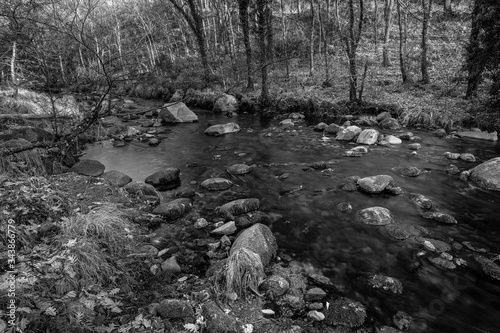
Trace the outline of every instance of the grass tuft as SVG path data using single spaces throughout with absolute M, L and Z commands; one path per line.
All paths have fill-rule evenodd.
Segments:
M 264 271 L 264 267 L 258 254 L 246 248 L 240 248 L 230 255 L 222 269 L 215 277 L 217 286 L 217 289 L 223 293 L 230 293 L 235 292 L 238 296 L 245 297 L 251 291 L 257 292 L 259 284 L 260 284 L 265 276 Z

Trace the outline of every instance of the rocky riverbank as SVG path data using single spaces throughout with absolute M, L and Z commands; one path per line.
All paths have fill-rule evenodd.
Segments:
M 275 239 L 268 227 L 275 220 L 271 212 L 260 211 L 260 198 L 248 197 L 246 189 L 233 184 L 231 175 L 243 175 L 279 165 L 249 165 L 242 163 L 229 166 L 226 173 L 208 174 L 199 182 L 183 183 L 180 169 L 161 169 L 138 183 L 118 170 L 106 170 L 98 161 L 82 160 L 77 163 L 68 163 L 69 172 L 42 178 L 1 179 L 6 209 L 1 213 L 20 224 L 19 268 L 22 283 L 20 287 L 25 297 L 19 298 L 20 318 L 29 320 L 33 328 L 44 327 L 54 331 L 67 331 L 84 322 L 84 331 L 121 329 L 157 332 L 330 332 L 354 330 L 392 332 L 410 327 L 415 331 L 425 331 L 424 322 L 412 319 L 406 308 L 391 307 L 390 322 L 384 321 L 354 294 L 348 294 L 311 266 L 294 260 L 293 255 L 277 248 Z M 407 144 L 408 154 L 418 154 L 422 146 L 420 138 L 402 130 L 397 120 L 386 114 L 377 117 L 349 118 L 343 124 L 307 126 L 301 113 L 290 113 L 277 125 L 255 134 L 270 140 L 292 136 L 302 137 L 312 145 L 329 145 L 337 141 L 356 143 L 342 157 L 360 157 L 371 152 L 371 147 Z M 472 242 L 458 242 L 427 229 L 399 223 L 387 208 L 375 206 L 353 212 L 353 220 L 374 228 L 381 228 L 393 239 L 404 241 L 420 251 L 417 257 L 407 258 L 407 265 L 415 268 L 424 257 L 442 269 L 451 270 L 466 264 L 479 273 L 498 280 L 499 268 L 486 247 Z M 421 208 L 423 218 L 449 226 L 462 222 L 436 208 L 430 199 L 418 193 L 408 193 L 397 185 L 391 176 L 382 174 L 365 177 L 347 177 L 339 189 L 343 191 L 357 191 L 377 195 L 404 195 Z M 380 300 L 397 298 L 405 288 L 404 283 L 377 270 L 372 262 L 355 262 L 356 267 L 367 269 L 368 275 L 360 277 L 356 283 L 368 294 L 374 294 Z M 467 181 L 470 174 L 472 181 L 492 191 L 497 185 L 496 159 L 466 170 L 450 167 L 445 171 Z M 121 118 L 122 128 L 112 136 L 115 143 L 156 138 L 158 132 L 147 135 L 148 127 L 127 127 L 133 119 Z M 304 168 L 328 177 L 333 171 L 328 160 L 302 164 Z M 448 152 L 442 158 L 474 163 L 476 157 L 460 152 Z M 404 177 L 419 177 L 427 172 L 416 167 L 394 169 Z M 92 253 L 94 259 L 85 261 L 89 243 L 100 250 Z M 336 208 L 350 214 L 353 205 L 345 201 Z M 293 195 L 303 189 L 298 187 L 285 190 L 280 195 Z M 236 125 L 230 130 L 207 131 L 222 136 L 235 131 Z M 39 293 L 50 289 L 55 286 L 56 296 Z M 85 226 L 86 233 L 81 235 L 74 224 Z M 145 115 L 137 121 L 144 122 L 152 119 Z M 41 263 L 33 267 L 26 264 L 33 261 Z M 72 257 L 80 264 L 72 266 Z M 436 137 L 442 136 L 442 131 L 436 131 Z M 20 169 L 28 167 L 15 162 Z

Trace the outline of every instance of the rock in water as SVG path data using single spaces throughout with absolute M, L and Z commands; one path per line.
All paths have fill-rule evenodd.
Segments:
M 369 285 L 373 288 L 378 289 L 382 289 L 388 291 L 390 291 L 395 294 L 402 294 L 403 288 L 403 286 L 401 282 L 397 279 L 388 276 L 380 275 L 373 275 L 375 276 L 371 276 L 368 280 Z
M 450 215 L 445 213 L 433 212 L 423 213 L 423 217 L 427 219 L 431 219 L 438 222 L 446 224 L 457 224 L 457 222 L 455 218 Z
M 420 194 L 412 193 L 410 193 L 409 196 L 410 199 L 423 209 L 431 209 L 432 207 L 432 201 L 426 197 Z
M 401 169 L 400 171 L 403 176 L 412 177 L 416 177 L 422 174 L 424 172 L 414 166 L 409 166 L 411 167 L 406 167 Z
M 218 213 L 221 215 L 234 219 L 234 215 L 239 215 L 250 212 L 255 211 L 259 209 L 260 203 L 259 199 L 255 198 L 249 198 L 245 199 L 241 199 L 235 200 L 225 204 L 217 209 Z
M 370 207 L 357 212 L 357 217 L 358 221 L 362 222 L 369 225 L 385 225 L 394 223 L 394 221 L 389 210 L 383 207 Z
M 233 96 L 228 94 L 223 94 L 222 96 L 217 99 L 215 103 L 213 108 L 213 112 L 224 112 L 222 113 L 231 112 L 237 112 L 238 110 L 238 103 L 237 99 Z
M 225 190 L 231 187 L 233 184 L 230 180 L 222 178 L 210 178 L 205 180 L 199 185 L 202 187 L 210 191 L 218 191 Z
M 408 144 L 407 147 L 408 149 L 413 150 L 417 150 L 421 149 L 421 144 L 417 143 L 410 143 L 412 144 Z
M 161 204 L 153 210 L 153 214 L 159 214 L 165 216 L 166 220 L 174 220 L 181 217 L 192 209 L 192 204 L 190 199 L 186 198 L 180 198 L 169 202 Z
M 366 311 L 363 305 L 360 303 L 344 297 L 342 297 L 329 304 L 328 309 L 326 315 L 326 322 L 331 325 L 339 325 L 346 326 L 350 328 L 361 326 L 364 322 L 366 318 Z
M 356 141 L 357 143 L 362 144 L 372 145 L 376 143 L 379 135 L 378 131 L 374 129 L 364 129 L 359 135 Z
M 354 139 L 354 138 L 362 132 L 361 128 L 360 128 L 356 126 L 348 126 L 348 127 L 342 130 L 337 133 L 336 140 L 341 141 L 350 141 Z
M 402 142 L 402 140 L 393 135 L 389 135 L 385 136 L 385 141 L 392 145 L 401 144 Z
M 165 191 L 179 187 L 181 183 L 179 176 L 180 174 L 180 170 L 176 168 L 168 168 L 157 172 L 149 176 L 145 179 L 145 183 L 152 185 L 160 191 Z
M 101 162 L 94 160 L 84 159 L 75 164 L 70 170 L 79 174 L 87 176 L 98 177 L 102 175 L 105 169 L 105 167 Z
M 362 178 L 357 181 L 357 185 L 364 191 L 370 193 L 379 193 L 383 191 L 387 186 L 393 184 L 393 178 L 388 175 L 378 175 L 374 176 Z
M 478 139 L 490 141 L 497 141 L 498 139 L 498 135 L 496 131 L 495 131 L 491 133 L 481 132 L 469 131 L 466 131 L 462 132 L 458 132 L 457 135 L 464 137 Z
M 232 123 L 228 123 L 226 124 L 222 124 L 214 125 L 209 127 L 205 130 L 204 134 L 212 136 L 218 136 L 227 134 L 232 133 L 236 133 L 240 131 L 240 128 L 238 124 Z
M 500 191 L 500 157 L 496 157 L 485 162 L 477 166 L 471 170 L 470 179 L 482 188 L 495 191 Z
M 241 175 L 249 173 L 253 168 L 252 167 L 245 164 L 233 164 L 235 165 L 231 165 L 227 170 L 228 173 L 235 175 Z
M 196 122 L 198 121 L 198 116 L 192 111 L 182 102 L 176 102 L 170 103 L 165 104 L 159 114 L 159 118 L 163 121 L 171 123 Z

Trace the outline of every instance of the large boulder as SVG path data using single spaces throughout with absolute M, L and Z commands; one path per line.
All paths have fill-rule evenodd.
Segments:
M 180 174 L 180 170 L 176 168 L 168 168 L 157 172 L 149 176 L 145 179 L 145 183 L 149 184 L 153 186 L 160 191 L 165 191 L 179 187 L 181 183 L 179 176 Z
M 215 103 L 213 109 L 214 112 L 234 112 L 238 111 L 238 103 L 237 99 L 233 96 L 232 95 L 224 94 L 224 95 L 218 98 Z
M 190 199 L 186 198 L 180 198 L 169 202 L 161 204 L 153 210 L 154 214 L 164 215 L 165 219 L 170 221 L 181 217 L 192 209 L 192 204 Z
M 253 252 L 258 254 L 263 265 L 266 266 L 276 254 L 277 248 L 276 240 L 271 230 L 263 224 L 257 223 L 241 232 L 233 244 L 230 251 L 230 256 L 238 250 L 244 248 L 251 250 Z
M 491 133 L 484 132 L 468 131 L 464 131 L 462 132 L 458 132 L 457 135 L 463 137 L 478 139 L 482 140 L 493 141 L 497 141 L 498 139 L 498 135 L 496 131 L 495 131 Z
M 212 136 L 218 136 L 227 134 L 232 133 L 236 133 L 240 131 L 240 128 L 238 124 L 232 123 L 228 123 L 224 124 L 219 124 L 208 127 L 205 131 L 204 134 Z
M 388 175 L 378 175 L 374 176 L 362 178 L 357 181 L 357 185 L 364 191 L 370 193 L 379 193 L 385 190 L 386 187 L 393 184 L 393 178 Z
M 79 174 L 87 176 L 98 177 L 102 175 L 105 169 L 105 166 L 100 162 L 95 160 L 85 159 L 84 159 L 75 164 L 70 170 Z
M 374 129 L 364 129 L 359 135 L 356 141 L 357 143 L 371 145 L 376 143 L 379 135 L 378 131 Z
M 477 166 L 471 170 L 470 179 L 482 188 L 495 191 L 500 191 L 500 157 L 496 157 L 485 162 Z
M 381 207 L 371 207 L 358 211 L 357 216 L 358 221 L 362 222 L 368 225 L 386 225 L 394 223 L 394 221 L 390 212 L 387 208 Z
M 343 141 L 351 141 L 363 131 L 357 126 L 348 126 L 348 127 L 342 130 L 337 133 L 336 140 Z
M 383 129 L 387 129 L 394 130 L 399 129 L 401 126 L 397 120 L 393 118 L 385 118 L 379 122 L 379 127 Z
M 102 178 L 103 178 L 113 185 L 117 186 L 118 187 L 122 187 L 131 182 L 133 180 L 129 176 L 121 172 L 116 170 L 111 170 L 113 171 L 109 171 L 102 174 Z
M 162 121 L 170 123 L 175 123 L 194 122 L 198 121 L 198 116 L 192 111 L 182 102 L 175 102 L 173 103 L 169 103 L 165 104 L 159 114 L 159 117 Z

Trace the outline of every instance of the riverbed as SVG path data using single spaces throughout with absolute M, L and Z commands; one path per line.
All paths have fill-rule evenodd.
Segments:
M 277 120 L 263 119 L 256 115 L 239 115 L 233 118 L 203 110 L 195 110 L 200 122 L 158 127 L 162 141 L 156 148 L 135 140 L 122 147 L 114 147 L 110 141 L 99 142 L 88 147 L 84 158 L 98 160 L 106 166 L 106 171 L 119 170 L 138 182 L 157 171 L 170 167 L 180 168 L 183 186 L 192 186 L 197 192 L 199 183 L 210 176 L 217 175 L 230 179 L 249 196 L 261 199 L 261 210 L 273 217 L 270 226 L 278 241 L 279 248 L 293 258 L 322 271 L 344 293 L 366 305 L 373 316 L 391 326 L 391 317 L 398 311 L 405 311 L 414 318 L 411 332 L 497 332 L 500 328 L 500 282 L 463 264 L 451 270 L 435 265 L 429 260 L 440 255 L 427 251 L 411 237 L 405 240 L 397 240 L 388 235 L 384 227 L 365 225 L 356 220 L 356 212 L 367 207 L 381 206 L 390 210 L 396 223 L 422 227 L 429 232 L 425 237 L 445 241 L 453 248 L 448 252 L 455 258 L 467 262 L 474 253 L 462 245 L 469 241 L 490 251 L 483 256 L 493 258 L 500 253 L 500 193 L 481 189 L 472 183 L 445 172 L 447 166 L 454 163 L 460 170 L 467 170 L 488 159 L 500 156 L 500 144 L 464 138 L 439 138 L 425 131 L 410 130 L 421 139 L 422 148 L 414 155 L 405 142 L 391 146 L 366 146 L 369 152 L 359 157 L 341 156 L 355 145 L 316 132 L 305 122 L 284 130 Z M 359 191 L 346 192 L 340 188 L 348 176 L 366 177 L 382 174 L 393 176 L 395 186 L 403 188 L 404 194 L 370 194 Z M 363 290 L 357 283 L 360 278 L 374 273 L 383 274 L 401 280 L 404 289 L 402 294 L 394 297 L 381 298 Z M 408 198 L 408 192 L 421 194 L 432 200 L 434 210 L 452 215 L 459 223 L 451 226 L 423 218 L 423 210 Z M 209 137 L 203 134 L 208 125 L 232 122 L 240 124 L 241 132 L 217 137 Z M 224 171 L 236 162 L 256 166 L 249 174 L 234 176 Z M 477 162 L 445 159 L 444 152 L 471 153 L 477 158 Z M 425 172 L 417 177 L 403 176 L 400 169 L 414 166 Z M 308 167 L 311 162 L 326 161 L 330 167 L 327 172 Z M 342 212 L 336 206 L 343 202 L 349 203 L 353 210 Z M 380 131 L 385 134 L 398 134 L 402 131 Z

